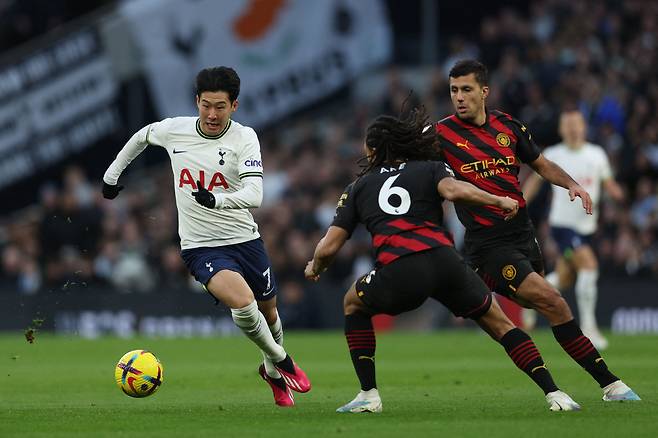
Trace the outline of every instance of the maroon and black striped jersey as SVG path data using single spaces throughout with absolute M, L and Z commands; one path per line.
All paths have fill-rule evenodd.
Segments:
M 375 168 L 349 185 L 340 197 L 332 225 L 345 229 L 350 235 L 359 223 L 363 223 L 371 234 L 377 265 L 385 265 L 402 256 L 441 246 L 453 246 L 452 238 L 443 226 L 442 199 L 437 191 L 437 183 L 444 178 L 453 176 L 446 163 L 434 161 L 411 161 L 392 167 L 387 166 Z
M 518 201 L 520 209 L 516 217 L 509 221 L 504 221 L 504 212 L 497 207 L 456 203 L 455 207 L 460 220 L 472 237 L 493 235 L 518 230 L 519 225 L 526 227 L 530 225 L 525 207 L 526 203 L 521 192 L 518 175 L 521 163 L 530 163 L 540 156 L 540 150 L 523 124 L 506 113 L 495 111 L 488 111 L 485 123 L 481 126 L 477 126 L 460 119 L 454 114 L 436 123 L 435 128 L 438 135 L 439 145 L 445 160 L 451 167 L 459 179 L 469 182 L 481 189 L 498 196 L 508 196 Z

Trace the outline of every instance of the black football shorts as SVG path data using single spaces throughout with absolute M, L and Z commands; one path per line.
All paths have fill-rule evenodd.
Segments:
M 505 296 L 513 296 L 521 283 L 530 273 L 536 272 L 543 276 L 544 268 L 542 253 L 533 231 L 525 231 L 514 236 L 506 236 L 495 241 L 495 246 L 488 242 L 486 246 L 481 246 L 475 241 L 466 241 L 466 251 L 469 264 L 480 276 L 491 290 Z
M 395 315 L 416 309 L 429 298 L 436 299 L 448 308 L 454 315 L 468 318 L 477 319 L 486 313 L 491 305 L 492 295 L 485 284 L 452 247 L 440 247 L 404 256 L 361 277 L 356 282 L 357 296 L 375 313 Z

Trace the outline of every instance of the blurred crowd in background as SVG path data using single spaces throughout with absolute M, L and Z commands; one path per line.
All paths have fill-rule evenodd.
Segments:
M 524 121 L 541 148 L 558 142 L 557 121 L 561 107 L 576 104 L 584 113 L 589 125 L 588 139 L 604 147 L 627 198 L 621 205 L 603 198 L 600 228 L 594 241 L 604 273 L 658 278 L 658 76 L 654 75 L 658 59 L 658 3 L 642 1 L 615 2 L 542 0 L 530 2 L 528 16 L 509 8 L 482 19 L 477 37 L 441 35 L 445 48 L 440 66 L 390 67 L 378 74 L 384 87 L 366 99 L 351 89 L 319 108 L 287 118 L 259 133 L 265 169 L 263 207 L 253 211 L 270 255 L 279 287 L 279 298 L 289 326 L 313 327 L 313 311 L 317 298 L 303 278 L 303 267 L 332 219 L 336 203 L 344 187 L 355 177 L 362 152 L 362 138 L 369 120 L 381 113 L 397 114 L 412 88 L 414 104 L 424 104 L 437 120 L 451 113 L 447 72 L 457 59 L 478 58 L 490 67 L 489 107 L 503 110 Z M 189 276 L 179 254 L 172 176 L 168 163 L 163 162 L 146 170 L 124 176 L 120 182 L 127 187 L 114 202 L 100 197 L 101 180 L 90 179 L 82 166 L 70 166 L 61 180 L 43 184 L 40 203 L 13 216 L 2 231 L 1 293 L 31 294 L 65 289 L 69 285 L 104 285 L 123 293 L 156 293 L 164 289 L 200 289 Z M 324 293 L 342 294 L 352 280 L 371 268 L 370 241 L 364 230 L 358 230 L 322 281 Z M 29 13 L 20 22 L 3 23 L 2 45 L 18 43 L 70 16 L 69 10 L 30 22 Z M 557 255 L 555 244 L 547 236 L 546 219 L 548 203 L 547 194 L 530 205 L 542 241 L 547 267 L 551 268 Z M 450 206 L 446 206 L 448 221 L 459 242 L 460 229 Z M 10 7 L 26 8 L 29 2 L 0 1 L 0 11 Z
M 97 0 L 93 2 L 81 0 L 53 1 L 33 0 L 0 0 L 0 51 L 5 51 L 27 42 L 58 28 L 68 22 L 93 11 L 106 4 L 113 4 L 112 0 Z

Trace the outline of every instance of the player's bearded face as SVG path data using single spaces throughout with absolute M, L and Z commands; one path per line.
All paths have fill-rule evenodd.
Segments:
M 459 118 L 465 120 L 474 120 L 485 111 L 485 101 L 489 91 L 488 86 L 481 86 L 477 81 L 474 73 L 463 76 L 455 77 L 450 77 L 450 93 L 452 102 L 456 113 Z
M 224 129 L 233 112 L 237 109 L 238 105 L 237 99 L 231 103 L 228 93 L 223 91 L 218 91 L 214 92 L 204 91 L 196 99 L 202 131 L 206 134 L 211 135 L 217 135 Z

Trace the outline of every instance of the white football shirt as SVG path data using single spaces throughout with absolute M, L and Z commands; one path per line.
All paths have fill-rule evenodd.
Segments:
M 259 142 L 254 129 L 230 120 L 224 130 L 216 136 L 209 136 L 202 132 L 198 117 L 177 117 L 150 124 L 135 133 L 119 153 L 104 175 L 104 182 L 114 185 L 125 168 L 149 145 L 160 146 L 168 152 L 174 177 L 174 187 L 178 216 L 178 226 L 182 249 L 231 245 L 259 238 L 258 226 L 247 208 L 229 208 L 209 209 L 197 203 L 191 193 L 197 190 L 197 182 L 217 196 L 235 192 L 243 187 L 246 179 L 257 178 L 261 194 L 263 170 Z
M 612 177 L 612 171 L 606 153 L 600 146 L 588 143 L 577 149 L 570 148 L 563 142 L 546 149 L 543 153 L 545 157 L 559 165 L 591 195 L 593 206 L 593 215 L 587 215 L 578 197 L 571 203 L 567 190 L 561 187 L 552 185 L 553 194 L 549 219 L 550 226 L 570 228 L 581 234 L 586 235 L 594 233 L 597 227 L 599 204 L 601 196 L 601 183 Z

